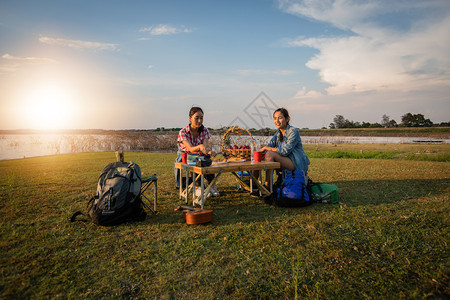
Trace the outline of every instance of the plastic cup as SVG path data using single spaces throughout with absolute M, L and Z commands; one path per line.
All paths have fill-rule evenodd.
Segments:
M 255 151 L 253 152 L 254 154 L 254 162 L 261 162 L 264 157 L 264 152 L 260 151 Z
M 182 163 L 185 164 L 187 163 L 187 154 L 188 153 L 184 152 L 182 154 Z

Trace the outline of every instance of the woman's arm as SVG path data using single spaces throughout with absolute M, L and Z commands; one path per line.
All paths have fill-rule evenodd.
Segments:
M 201 144 L 197 146 L 192 146 L 192 145 L 189 141 L 185 140 L 182 141 L 182 142 L 189 152 L 193 153 L 196 152 L 201 152 L 205 154 L 207 154 L 207 151 L 204 145 L 202 144 Z
M 272 137 L 267 145 L 267 146 L 261 148 L 261 151 L 271 151 L 278 152 L 278 148 L 277 150 L 276 144 L 278 136 L 278 130 L 273 137 Z
M 274 147 L 264 146 L 266 147 L 262 147 L 261 150 L 262 151 L 271 151 L 278 152 L 278 149 Z

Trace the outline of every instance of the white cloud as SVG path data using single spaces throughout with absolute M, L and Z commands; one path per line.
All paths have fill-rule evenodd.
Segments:
M 36 64 L 49 63 L 57 63 L 57 61 L 52 59 L 45 58 L 31 57 L 21 57 L 13 56 L 7 53 L 2 56 L 2 59 L 4 59 L 8 61 L 19 63 L 32 63 Z
M 315 48 L 320 51 L 306 63 L 307 67 L 317 70 L 322 80 L 330 85 L 326 92 L 331 95 L 335 95 L 356 92 L 391 90 L 408 91 L 450 84 L 450 31 L 450 1 L 368 1 L 364 2 L 348 0 L 325 1 L 297 1 L 279 0 L 280 8 L 288 13 L 330 23 L 337 27 L 352 32 L 348 36 L 301 38 L 291 40 L 290 45 Z M 388 13 L 400 13 L 406 24 L 402 29 L 391 27 L 379 20 Z M 297 96 L 306 97 L 305 91 L 300 91 Z M 409 14 L 414 15 L 414 19 L 407 19 Z M 426 14 L 431 11 L 435 13 Z
M 2 60 L 0 62 L 0 72 L 13 72 L 19 69 L 20 67 L 25 66 L 35 65 L 50 64 L 55 64 L 59 63 L 58 61 L 51 59 L 47 58 L 29 57 L 21 57 L 13 56 L 7 53 L 1 56 Z
M 312 98 L 317 98 L 323 96 L 323 94 L 317 91 L 311 90 L 307 91 L 306 87 L 304 85 L 301 90 L 300 89 L 294 97 L 294 99 Z
M 140 29 L 140 32 L 147 32 L 151 35 L 166 35 L 184 33 L 188 33 L 192 32 L 192 29 L 189 29 L 183 26 L 179 27 L 178 28 L 167 24 L 158 24 L 160 25 L 155 25 L 147 27 Z
M 44 36 L 39 38 L 39 41 L 44 44 L 61 46 L 66 47 L 77 49 L 85 49 L 97 51 L 101 51 L 108 50 L 113 51 L 118 50 L 118 44 L 105 43 L 86 41 L 78 40 L 74 40 L 46 37 Z
M 332 1 L 327 1 L 305 0 L 306 1 L 279 0 L 280 8 L 284 11 L 291 14 L 299 16 L 306 17 L 316 20 L 331 23 L 335 26 L 344 29 L 348 29 L 370 15 L 375 11 L 380 9 L 378 1 L 370 1 L 363 3 L 360 1 L 348 1 L 344 0 Z
M 291 70 L 274 70 L 276 71 L 268 70 L 248 69 L 244 69 L 242 70 L 237 70 L 236 72 L 241 75 L 245 76 L 256 75 L 265 75 L 269 74 L 286 76 L 287 75 L 291 75 L 295 72 Z

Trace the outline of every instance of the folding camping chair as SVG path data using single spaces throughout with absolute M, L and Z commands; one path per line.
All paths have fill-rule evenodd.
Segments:
M 142 201 L 143 205 L 146 207 L 155 214 L 157 214 L 156 203 L 157 205 L 157 176 L 155 173 L 154 175 L 145 177 L 142 178 L 142 184 L 140 194 Z M 153 210 L 150 206 L 151 204 L 151 200 L 144 194 L 147 190 L 153 183 L 153 192 L 154 194 L 153 199 L 154 197 L 153 204 Z

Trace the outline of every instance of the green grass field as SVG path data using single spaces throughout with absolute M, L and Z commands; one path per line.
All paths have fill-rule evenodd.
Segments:
M 173 209 L 180 204 L 173 180 L 173 162 L 176 154 L 125 153 L 125 159 L 139 163 L 144 175 L 158 174 L 158 215 L 149 215 L 144 222 L 102 228 L 89 222 L 68 223 L 69 218 L 76 210 L 85 210 L 88 199 L 94 194 L 99 173 L 106 164 L 115 160 L 114 153 L 85 153 L 33 158 L 0 162 L 0 250 L 0 299 L 45 298 L 128 298 L 197 299 L 228 298 L 346 298 L 350 299 L 373 298 L 445 298 L 449 297 L 449 212 L 450 180 L 449 145 L 308 145 L 304 148 L 311 157 L 310 176 L 313 180 L 338 184 L 341 204 L 315 204 L 306 208 L 291 209 L 269 206 L 245 193 L 238 193 L 234 179 L 228 174 L 218 184 L 221 197 L 207 199 L 206 208 L 214 209 L 214 222 L 206 225 L 186 225 L 181 214 Z M 358 157 L 357 153 L 369 153 L 375 151 L 370 155 Z

